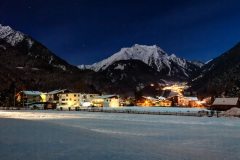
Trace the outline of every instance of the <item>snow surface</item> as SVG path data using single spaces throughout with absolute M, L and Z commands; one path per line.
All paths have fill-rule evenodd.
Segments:
M 240 108 L 239 108 L 233 107 L 235 108 L 231 108 L 231 109 L 226 111 L 225 114 L 225 115 L 230 116 L 240 116 Z
M 61 69 L 65 71 L 67 70 L 66 67 L 67 66 L 62 65 L 58 64 L 60 65 L 53 65 L 53 66 Z
M 74 159 L 131 159 L 141 160 L 146 159 L 166 159 L 170 160 L 181 159 L 189 160 L 193 159 L 206 160 L 214 160 L 223 159 L 230 160 L 239 159 L 240 155 L 240 144 L 239 140 L 240 122 L 238 118 L 189 117 L 171 116 L 147 115 L 84 112 L 41 110 L 26 110 L 14 111 L 0 111 L 0 124 L 1 128 L 0 137 L 0 155 L 1 159 Z
M 205 65 L 211 62 L 213 59 L 211 59 L 206 62 L 205 62 L 204 66 Z
M 6 49 L 6 47 L 2 45 L 0 45 L 0 48 L 4 49 L 5 51 Z
M 126 65 L 117 64 L 119 65 L 114 68 L 115 69 L 124 70 L 125 66 Z

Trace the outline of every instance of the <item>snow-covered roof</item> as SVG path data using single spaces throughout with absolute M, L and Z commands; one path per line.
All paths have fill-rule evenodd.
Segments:
M 63 92 L 69 89 L 62 89 L 60 90 L 56 90 L 46 93 L 48 94 L 52 94 L 65 93 Z M 71 91 L 70 90 L 70 92 L 71 92 Z
M 24 94 L 29 95 L 41 95 L 43 93 L 39 91 L 23 91 Z
M 102 96 L 97 97 L 95 98 L 103 99 L 115 97 L 117 97 L 117 95 L 104 95 Z
M 158 100 L 158 99 L 151 97 L 147 96 L 149 97 L 143 96 L 143 98 L 145 98 L 149 100 Z
M 165 100 L 167 98 L 160 96 L 158 97 L 157 98 L 161 100 Z
M 213 103 L 212 105 L 237 105 L 238 101 L 238 98 L 216 98 Z
M 184 97 L 187 98 L 189 100 L 198 101 L 198 98 L 196 97 Z

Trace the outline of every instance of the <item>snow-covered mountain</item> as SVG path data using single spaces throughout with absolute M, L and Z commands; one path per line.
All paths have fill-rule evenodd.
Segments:
M 33 43 L 35 42 L 31 38 L 24 34 L 18 31 L 13 30 L 10 26 L 2 26 L 0 23 L 0 39 L 4 39 L 5 41 L 13 46 L 15 46 L 19 43 L 23 41 L 25 39 L 26 39 L 29 45 L 29 48 L 31 48 Z
M 70 65 L 64 60 L 57 56 L 40 43 L 35 40 L 29 36 L 25 34 L 15 30 L 8 26 L 4 26 L 0 25 L 0 86 L 0 90 L 8 88 L 10 83 L 14 84 L 21 89 L 24 87 L 30 90 L 40 89 L 45 90 L 50 90 L 54 89 L 63 88 L 76 89 L 77 87 L 75 86 L 81 78 L 82 71 L 75 66 Z M 87 87 L 83 82 L 80 83 Z
M 178 57 L 173 54 L 169 55 L 165 52 L 159 47 L 155 45 L 151 46 L 141 45 L 136 44 L 130 48 L 124 48 L 110 57 L 104 60 L 94 64 L 85 66 L 85 65 L 77 66 L 81 69 L 90 69 L 95 71 L 85 77 L 88 77 L 88 82 L 92 82 L 97 89 L 104 92 L 133 95 L 134 94 L 134 90 L 140 86 L 144 87 L 150 84 L 165 83 L 170 82 L 180 82 L 187 81 L 199 74 L 201 68 L 203 64 L 197 61 L 189 61 Z
M 193 72 L 199 68 L 203 65 L 201 62 L 188 61 L 182 58 L 178 58 L 173 54 L 169 55 L 165 52 L 159 47 L 155 45 L 151 46 L 134 44 L 131 48 L 122 48 L 121 50 L 110 57 L 106 59 L 92 65 L 83 65 L 77 66 L 81 69 L 90 69 L 96 71 L 104 70 L 106 69 L 115 62 L 121 60 L 129 60 L 133 59 L 136 60 L 140 60 L 151 67 L 155 69 L 159 72 L 161 72 L 168 75 L 169 76 L 175 75 L 180 72 L 181 72 L 185 75 L 182 76 L 188 77 L 190 76 L 188 72 Z
M 240 42 L 234 46 L 230 49 L 221 55 L 205 63 L 204 65 L 201 69 L 201 73 L 193 79 L 192 80 L 189 84 L 192 86 L 192 90 L 197 91 L 198 91 L 199 95 L 205 96 L 226 97 L 232 97 L 239 96 L 240 90 Z
M 28 56 L 33 57 L 40 60 L 41 59 L 47 62 L 51 65 L 57 68 L 59 68 L 66 71 L 69 65 L 67 62 L 63 62 L 66 64 L 61 63 L 64 61 L 57 56 L 51 53 L 49 55 L 50 51 L 35 40 L 22 32 L 16 31 L 9 26 L 2 26 L 0 23 L 0 40 L 2 40 L 6 43 L 8 43 L 6 45 L 2 44 L 1 43 L 0 48 L 6 49 L 7 47 L 5 46 L 9 45 L 12 47 L 24 46 L 25 52 L 27 52 Z M 41 51 L 39 50 L 36 53 L 36 45 L 38 50 L 39 48 L 39 45 L 41 45 Z

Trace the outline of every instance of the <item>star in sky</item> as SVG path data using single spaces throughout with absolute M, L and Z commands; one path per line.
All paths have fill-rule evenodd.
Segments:
M 4 25 L 9 25 L 14 29 L 22 32 L 34 38 L 62 58 L 75 65 L 86 64 L 91 64 L 104 59 L 119 51 L 122 47 L 130 47 L 135 44 L 150 45 L 156 44 L 169 54 L 173 53 L 179 57 L 191 60 L 198 60 L 205 62 L 220 55 L 229 49 L 240 40 L 240 25 L 239 21 L 240 13 L 239 11 L 240 1 L 236 0 L 227 1 L 225 0 L 203 0 L 199 1 L 191 0 L 125 0 L 118 1 L 102 0 L 37 0 L 24 2 L 17 0 L 1 0 L 0 11 L 0 22 Z

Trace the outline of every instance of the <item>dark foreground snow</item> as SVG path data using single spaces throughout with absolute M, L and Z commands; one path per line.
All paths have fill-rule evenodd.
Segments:
M 0 111 L 0 160 L 11 159 L 19 159 L 23 160 L 30 159 L 63 159 L 96 159 L 100 160 L 111 159 L 167 159 L 171 160 L 182 159 L 188 160 L 193 159 L 213 160 L 226 159 L 239 159 L 240 155 L 240 119 L 236 118 L 181 117 L 175 116 L 144 115 L 126 114 L 95 113 L 89 112 L 47 111 Z

